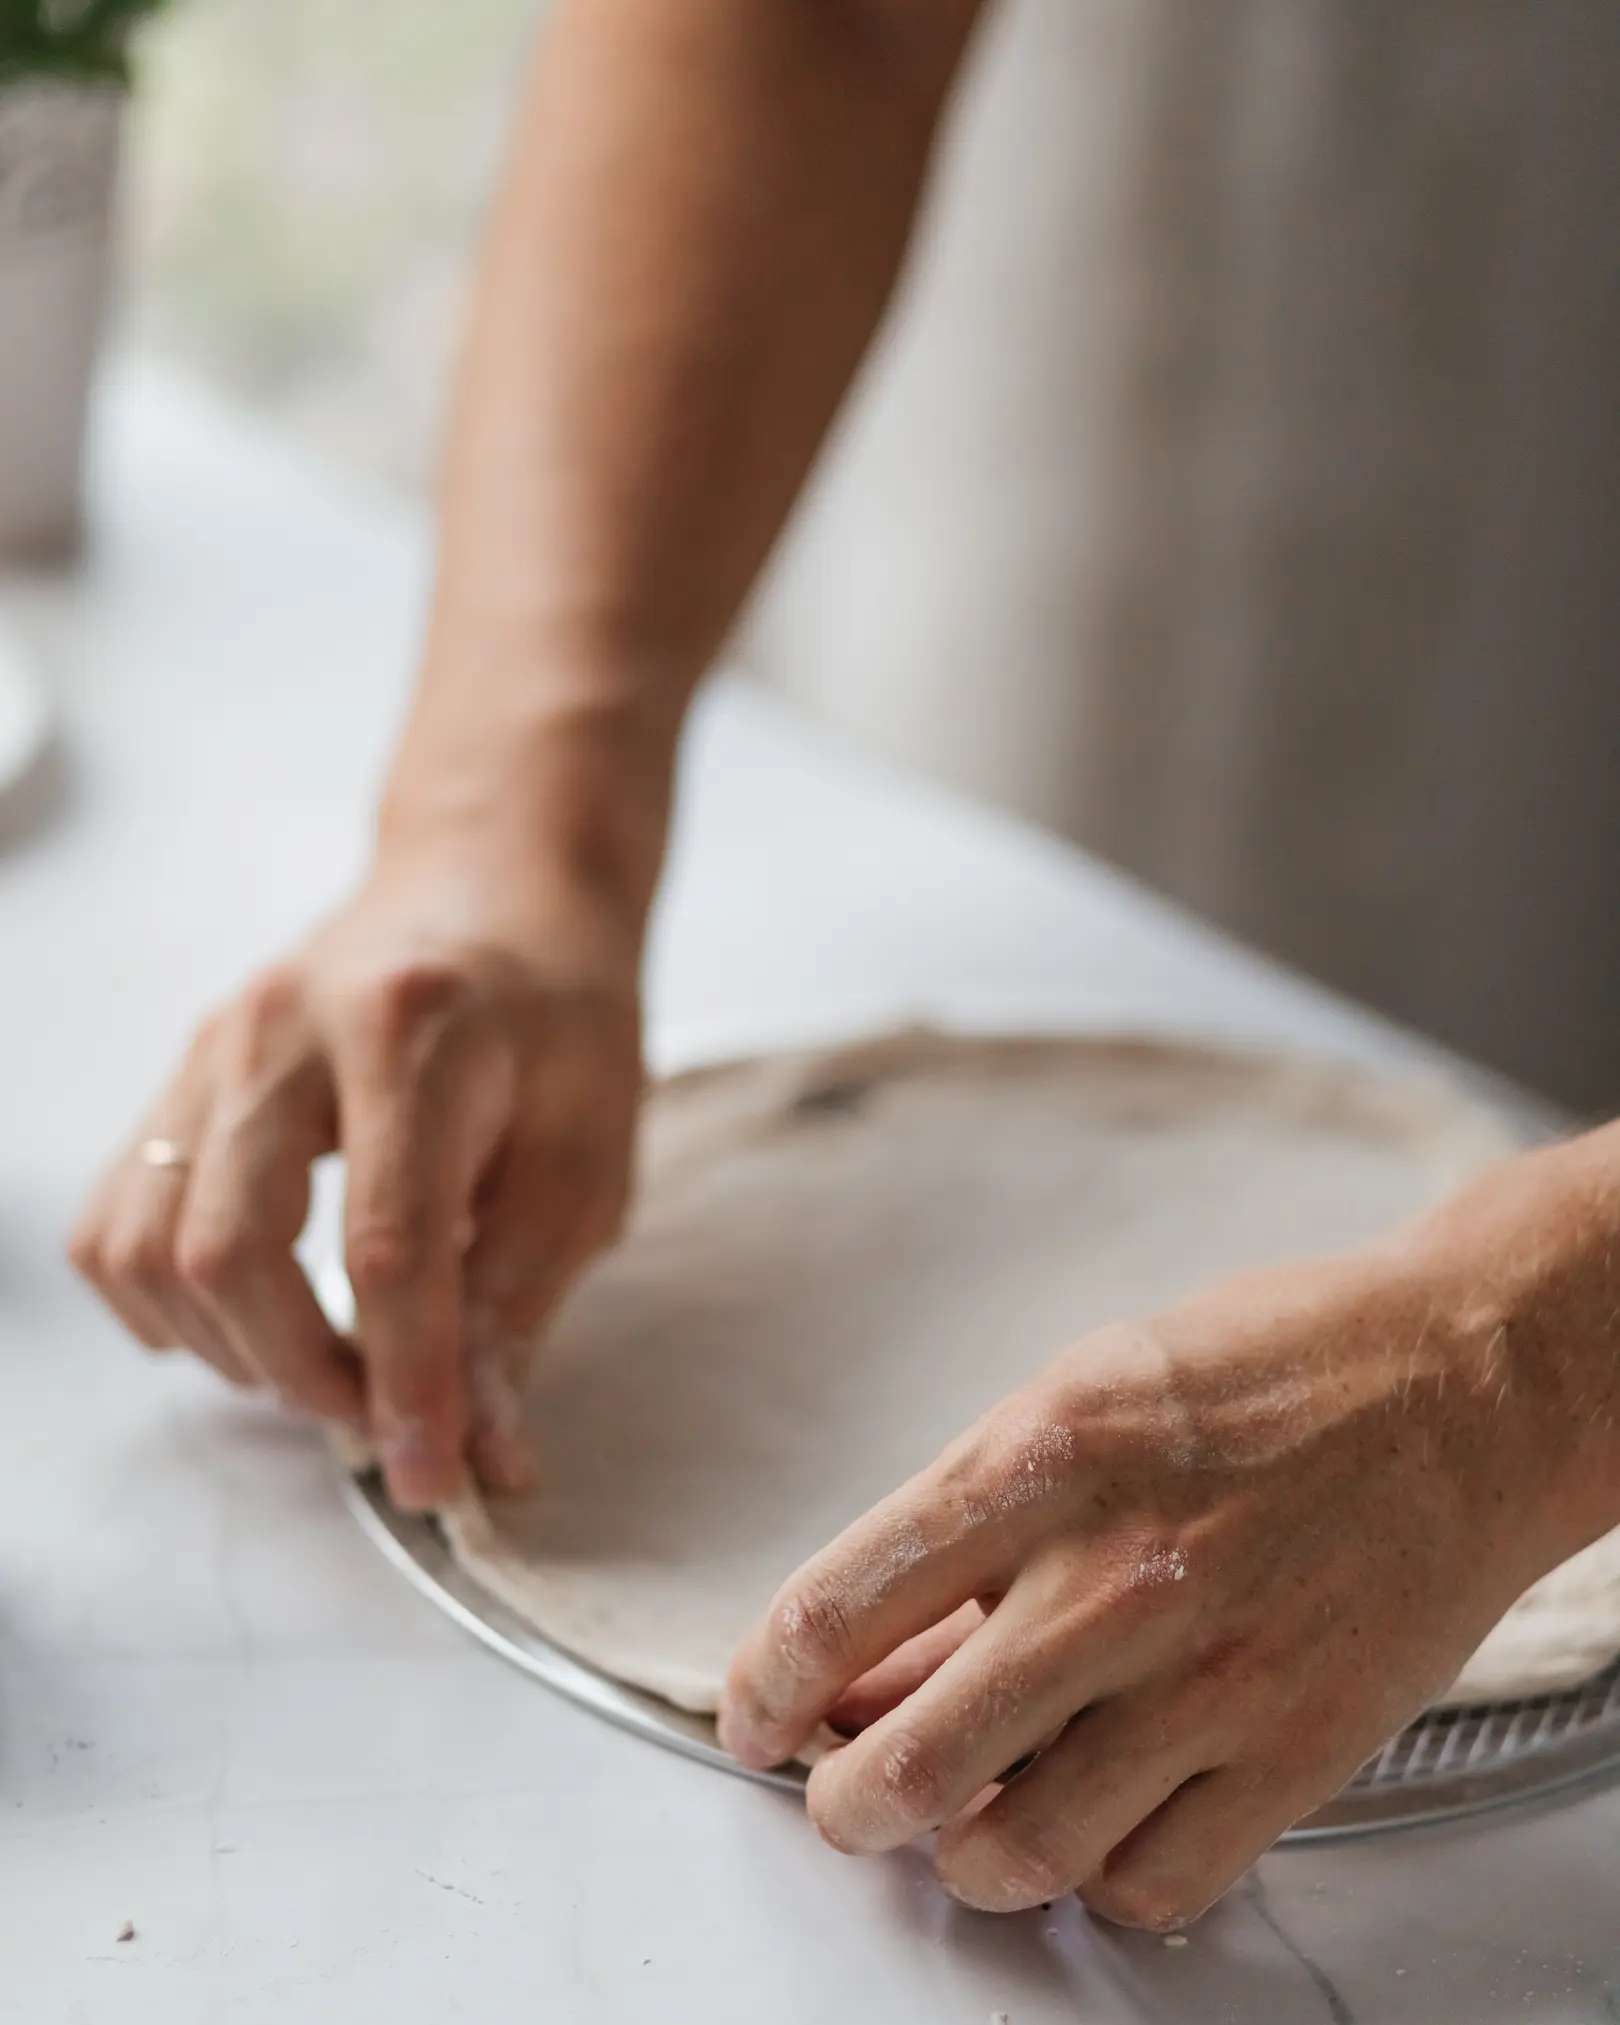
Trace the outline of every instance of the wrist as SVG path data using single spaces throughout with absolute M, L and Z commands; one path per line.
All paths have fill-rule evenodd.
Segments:
M 376 852 L 378 867 L 459 866 L 496 890 L 552 907 L 563 901 L 612 913 L 639 939 L 657 882 L 667 832 L 678 722 L 659 721 L 636 686 L 601 674 L 564 678 L 551 666 L 531 679 L 457 684 L 427 675 L 379 806 Z
M 1426 1294 L 1434 1323 L 1450 1343 L 1476 1416 L 1480 1439 L 1501 1457 L 1505 1466 L 1497 1489 L 1549 1566 L 1620 1522 L 1620 1170 L 1616 1127 L 1504 1163 L 1482 1175 L 1409 1232 L 1406 1247 Z

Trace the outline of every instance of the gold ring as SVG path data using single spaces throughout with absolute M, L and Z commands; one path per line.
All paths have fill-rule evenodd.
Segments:
M 140 1143 L 138 1157 L 144 1165 L 154 1169 L 184 1172 L 192 1166 L 191 1156 L 175 1142 L 164 1138 L 151 1138 Z

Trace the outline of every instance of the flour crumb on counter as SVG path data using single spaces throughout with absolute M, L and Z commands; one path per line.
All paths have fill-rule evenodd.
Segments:
M 125 1918 L 114 1939 L 119 1943 L 128 1943 L 136 1937 L 136 1928 L 133 1920 Z
M 1164 1937 L 1163 1945 L 1168 1948 L 1182 1948 L 1189 1945 L 1189 1937 L 1183 1934 L 1171 1934 Z

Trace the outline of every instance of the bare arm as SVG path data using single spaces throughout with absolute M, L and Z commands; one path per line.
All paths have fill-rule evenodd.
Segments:
M 663 848 L 673 750 L 683 708 L 768 549 L 881 313 L 904 248 L 938 116 L 970 29 L 974 0 L 564 0 L 539 53 L 488 249 L 447 462 L 438 586 L 419 692 L 384 798 L 374 865 L 359 894 L 308 942 L 205 1024 L 141 1131 L 182 1148 L 184 1164 L 153 1168 L 131 1150 L 111 1168 L 74 1237 L 75 1260 L 136 1334 L 153 1347 L 184 1343 L 237 1383 L 269 1385 L 293 1405 L 345 1422 L 377 1444 L 400 1502 L 430 1506 L 454 1492 L 464 1457 L 492 1484 L 516 1486 L 527 1466 L 515 1425 L 516 1382 L 544 1312 L 622 1214 L 640 1075 L 637 975 L 644 923 Z M 321 1316 L 293 1258 L 312 1157 L 336 1145 L 348 1156 L 347 1254 L 359 1312 L 356 1343 L 339 1340 Z
M 657 860 L 664 786 L 679 716 L 772 543 L 887 301 L 906 242 L 937 122 L 976 10 L 976 0 L 565 0 L 534 72 L 468 348 L 445 482 L 439 588 L 421 693 L 387 801 L 388 824 L 498 825 L 520 857 L 539 839 L 543 858 L 577 846 L 644 906 Z
M 960 0 L 565 0 L 540 54 L 489 249 L 447 464 L 439 581 L 419 692 L 385 797 L 373 872 L 345 910 L 208 1023 L 142 1130 L 184 1149 L 189 1166 L 114 1165 L 75 1239 L 80 1266 L 148 1344 L 185 1343 L 226 1373 L 371 1435 L 402 1503 L 428 1506 L 452 1491 L 464 1455 L 495 1486 L 522 1481 L 514 1385 L 539 1319 L 621 1213 L 640 1075 L 636 968 L 663 841 L 680 715 L 786 513 L 894 282 L 938 118 L 976 9 Z M 1360 1257 L 1234 1283 L 1077 1346 L 795 1577 L 736 1665 L 724 1726 L 734 1749 L 755 1764 L 787 1754 L 832 1710 L 873 1724 L 812 1776 L 812 1812 L 842 1848 L 883 1850 L 941 1823 L 940 1872 L 970 1903 L 1006 1909 L 1074 1887 L 1111 1916 L 1159 1926 L 1187 1918 L 1446 1679 L 1519 1586 L 1619 1517 L 1620 1127 L 1498 1170 L 1416 1231 Z M 350 1162 L 349 1259 L 361 1323 L 353 1346 L 326 1327 L 292 1258 L 313 1156 L 337 1144 Z M 1062 1737 L 982 1812 L 962 1812 L 1002 1769 L 1060 1731 Z

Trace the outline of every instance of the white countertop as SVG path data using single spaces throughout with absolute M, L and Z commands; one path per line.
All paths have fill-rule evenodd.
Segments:
M 428 548 L 416 513 L 299 457 L 193 392 L 145 374 L 121 380 L 103 417 L 95 553 L 76 582 L 0 587 L 57 685 L 64 741 L 54 817 L 0 860 L 0 2021 L 192 2025 L 427 2025 L 519 2019 L 566 2025 L 958 2025 L 1137 2022 L 1620 2020 L 1620 1792 L 1367 1842 L 1277 1852 L 1179 1948 L 1094 1925 L 1073 1903 L 1002 1921 L 954 1908 L 915 1855 L 855 1863 L 824 1850 L 789 1800 L 617 1734 L 475 1647 L 406 1588 L 352 1529 L 311 1435 L 234 1399 L 184 1361 L 143 1359 L 73 1286 L 56 1258 L 60 1233 L 98 1161 L 149 1096 L 199 1010 L 339 892 L 364 847 L 369 795 L 405 685 Z M 1188 924 L 1072 852 L 857 759 L 742 685 L 721 685 L 705 703 L 691 748 L 675 870 L 652 961 L 653 1056 L 659 1062 L 918 1015 L 1029 1026 L 1152 1022 L 1409 1059 L 1413 1045 Z

